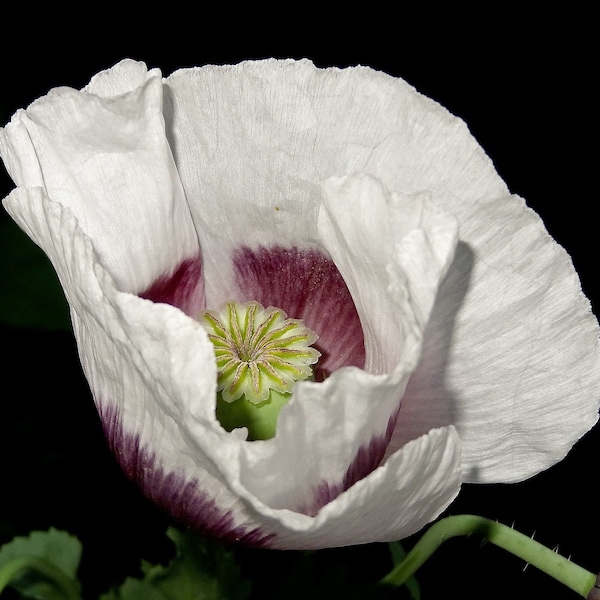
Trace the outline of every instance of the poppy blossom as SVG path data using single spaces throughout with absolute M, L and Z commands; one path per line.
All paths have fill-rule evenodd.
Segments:
M 273 60 L 178 70 L 167 78 L 142 63 L 126 60 L 96 75 L 82 91 L 59 87 L 16 114 L 0 134 L 0 153 L 17 187 L 3 202 L 8 212 L 51 259 L 68 301 L 81 360 L 110 446 L 123 469 L 148 497 L 191 528 L 227 540 L 274 548 L 316 548 L 401 539 L 436 518 L 454 499 L 463 483 L 522 481 L 559 461 L 597 420 L 599 400 L 598 327 L 567 253 L 550 238 L 539 217 L 509 190 L 463 122 L 401 80 L 367 68 L 317 69 L 309 61 Z M 231 313 L 271 315 L 271 310 L 296 323 L 315 350 L 303 352 L 302 378 L 277 383 L 286 396 L 269 439 L 248 439 L 248 427 L 220 423 L 217 413 L 217 394 L 234 403 L 241 383 L 231 363 L 215 354 L 221 314 L 228 305 Z M 255 403 L 266 403 L 256 365 L 243 369 L 254 387 Z M 269 370 L 281 356 L 269 355 Z M 202 323 L 207 315 L 218 332 Z M 216 386 L 221 370 L 228 380 Z

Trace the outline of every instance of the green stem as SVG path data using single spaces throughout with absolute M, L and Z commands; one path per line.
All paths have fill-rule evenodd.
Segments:
M 420 539 L 404 560 L 379 582 L 379 588 L 391 590 L 403 585 L 424 563 L 444 541 L 457 536 L 479 535 L 488 541 L 508 551 L 544 572 L 586 599 L 596 580 L 596 575 L 591 573 L 557 553 L 529 537 L 509 527 L 483 517 L 471 515 L 460 515 L 444 518 L 433 525 Z
M 0 594 L 15 577 L 25 571 L 34 571 L 41 575 L 55 584 L 64 594 L 65 600 L 81 600 L 78 584 L 74 582 L 60 569 L 48 561 L 37 557 L 29 556 L 17 557 L 9 563 L 3 566 L 0 570 Z

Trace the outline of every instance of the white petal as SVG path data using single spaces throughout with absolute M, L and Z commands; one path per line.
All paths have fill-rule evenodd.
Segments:
M 425 196 L 403 195 L 387 190 L 380 181 L 365 173 L 354 176 L 330 179 L 324 183 L 324 208 L 321 212 L 318 225 L 323 244 L 335 262 L 347 283 L 358 310 L 365 334 L 366 356 L 365 369 L 369 372 L 389 372 L 399 361 L 404 351 L 404 341 L 407 336 L 406 314 L 399 314 L 400 307 L 394 301 L 394 296 L 408 294 L 415 321 L 412 326 L 421 330 L 426 326 L 439 286 L 452 260 L 457 239 L 457 224 L 455 219 L 432 205 Z M 394 281 L 401 280 L 409 289 L 402 291 L 389 289 L 390 269 L 395 274 Z
M 235 295 L 232 255 L 242 245 L 252 248 L 277 244 L 287 247 L 307 247 L 312 241 L 320 195 L 318 179 L 313 179 L 310 172 L 299 176 L 288 168 L 291 157 L 288 153 L 288 143 L 302 138 L 306 125 L 302 123 L 303 114 L 310 110 L 309 104 L 294 115 L 287 111 L 289 89 L 285 87 L 279 89 L 276 82 L 264 90 L 254 84 L 254 77 L 262 78 L 267 72 L 252 73 L 238 67 L 208 68 L 177 71 L 166 80 L 165 117 L 173 151 L 197 230 L 202 232 L 207 306 L 218 306 Z
M 165 134 L 162 112 L 162 84 L 159 71 L 146 72 L 144 66 L 128 61 L 93 79 L 86 93 L 59 87 L 23 111 L 18 111 L 5 129 L 0 131 L 0 152 L 12 177 L 19 186 L 42 186 L 53 199 L 70 208 L 84 230 L 93 240 L 101 260 L 123 290 L 142 292 L 159 277 L 171 274 L 181 262 L 198 254 L 198 243 L 177 172 Z M 110 91 L 121 94 L 113 97 L 104 96 Z M 88 93 L 99 89 L 101 96 Z
M 103 419 L 108 436 L 123 467 L 148 496 L 188 521 L 193 516 L 210 521 L 203 526 L 219 535 L 245 537 L 257 544 L 264 540 L 277 547 L 318 547 L 396 538 L 411 533 L 438 515 L 456 495 L 459 485 L 459 443 L 452 428 L 439 431 L 410 444 L 364 480 L 333 501 L 315 518 L 265 504 L 243 483 L 248 477 L 245 461 L 240 455 L 240 446 L 258 447 L 257 443 L 247 443 L 223 431 L 215 422 L 214 413 L 216 375 L 211 345 L 200 325 L 170 306 L 156 304 L 117 291 L 111 279 L 97 261 L 92 246 L 78 228 L 75 220 L 64 208 L 44 197 L 42 191 L 17 189 L 5 202 L 9 211 L 51 258 L 69 299 L 83 365 Z M 197 505 L 210 510 L 197 514 Z M 357 524 L 357 511 L 363 515 Z
M 93 393 L 109 443 L 125 472 L 153 500 L 178 516 L 202 529 L 227 539 L 250 538 L 256 544 L 268 534 L 260 532 L 260 524 L 250 518 L 239 497 L 230 491 L 217 464 L 212 459 L 215 453 L 222 461 L 235 454 L 239 440 L 223 431 L 215 420 L 216 372 L 213 348 L 201 326 L 178 310 L 165 304 L 157 304 L 117 290 L 111 277 L 100 264 L 90 241 L 82 232 L 70 211 L 47 198 L 41 188 L 30 189 L 17 188 L 3 202 L 15 220 L 49 256 L 56 270 L 68 300 L 83 368 Z M 201 422 L 201 444 L 187 436 L 183 424 L 194 407 L 196 423 Z M 202 444 L 206 444 L 215 450 L 208 456 Z M 224 438 L 226 442 L 220 446 L 218 438 Z
M 440 283 L 451 260 L 456 240 L 456 221 L 422 199 L 390 193 L 375 179 L 365 174 L 354 177 L 330 180 L 324 185 L 324 207 L 319 217 L 319 230 L 322 245 L 334 260 L 353 294 L 363 325 L 367 355 L 366 372 L 355 368 L 341 368 L 322 383 L 302 382 L 296 385 L 292 400 L 280 413 L 276 438 L 265 443 L 244 445 L 241 450 L 243 463 L 239 473 L 241 482 L 267 505 L 314 514 L 321 506 L 379 465 L 384 454 L 408 379 L 419 359 L 423 332 Z M 382 235 L 368 235 L 376 231 Z
M 149 75 L 154 76 L 160 76 L 160 71 L 157 69 L 152 69 L 149 73 L 146 66 L 143 62 L 136 61 L 129 59 L 124 59 L 111 68 L 100 72 L 93 76 L 89 83 L 83 91 L 103 97 L 109 97 L 116 96 L 130 92 L 142 85 L 147 81 Z
M 452 427 L 432 431 L 425 436 L 408 444 L 369 476 L 357 483 L 330 503 L 314 518 L 283 510 L 272 510 L 267 507 L 257 506 L 265 526 L 276 534 L 270 544 L 276 548 L 312 549 L 402 539 L 416 532 L 433 520 L 452 502 L 460 489 L 460 440 Z
M 547 234 L 539 217 L 515 195 L 486 202 L 480 214 L 461 224 L 461 236 L 475 240 L 473 247 L 464 243 L 459 246 L 456 259 L 442 288 L 427 331 L 423 358 L 408 387 L 393 448 L 433 427 L 453 422 L 463 441 L 463 468 L 466 480 L 475 482 L 516 481 L 529 477 L 562 459 L 571 447 L 598 419 L 600 360 L 598 344 L 598 325 L 582 292 L 570 258 Z
M 397 438 L 397 446 L 435 426 L 455 423 L 464 439 L 465 474 L 472 481 L 514 481 L 528 476 L 560 460 L 576 440 L 596 422 L 600 392 L 596 322 L 580 292 L 576 275 L 567 257 L 546 234 L 541 223 L 506 186 L 463 122 L 404 82 L 366 68 L 317 69 L 307 61 L 264 61 L 179 71 L 166 80 L 171 97 L 165 109 L 168 130 L 175 143 L 175 155 L 197 227 L 207 232 L 206 244 L 215 260 L 206 264 L 210 283 L 209 303 L 235 291 L 231 255 L 241 243 L 253 248 L 263 245 L 313 246 L 315 221 L 320 199 L 316 184 L 332 176 L 366 171 L 379 178 L 389 189 L 408 194 L 427 192 L 432 201 L 455 216 L 460 224 L 460 242 L 455 259 L 435 306 L 434 319 L 426 334 L 425 356 L 408 392 L 414 399 Z
M 444 108 L 418 93 L 405 82 L 367 68 L 317 69 L 308 61 L 268 60 L 233 65 L 179 70 L 166 79 L 165 117 L 176 160 L 197 229 L 203 232 L 208 306 L 219 305 L 234 293 L 234 275 L 230 266 L 233 250 L 242 244 L 251 247 L 276 245 L 308 247 L 314 242 L 314 231 L 321 198 L 320 183 L 330 177 L 366 171 L 381 179 L 388 188 L 409 194 L 428 191 L 436 198 L 458 198 L 467 204 L 485 194 L 505 193 L 506 187 L 461 120 L 452 117 Z

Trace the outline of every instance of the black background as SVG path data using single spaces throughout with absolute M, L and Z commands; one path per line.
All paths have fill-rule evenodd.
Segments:
M 309 57 L 319 66 L 364 64 L 403 78 L 465 120 L 512 191 L 521 195 L 542 216 L 550 232 L 571 255 L 594 309 L 598 306 L 596 218 L 596 120 L 592 88 L 595 45 L 591 27 L 592 17 L 573 5 L 566 10 L 526 16 L 524 10 L 486 8 L 486 14 L 427 6 L 419 15 L 399 5 L 390 14 L 371 5 L 349 18 L 348 9 L 331 16 L 305 5 L 270 11 L 254 8 L 242 15 L 233 5 L 214 12 L 164 5 L 157 11 L 88 6 L 80 12 L 67 13 L 50 6 L 44 14 L 19 5 L 4 13 L 0 53 L 0 123 L 6 124 L 13 112 L 60 84 L 80 88 L 97 72 L 128 56 L 161 68 L 165 76 L 180 67 L 267 57 Z M 53 331 L 0 326 L 5 353 L 0 364 L 3 387 L 0 405 L 0 543 L 34 529 L 63 528 L 79 536 L 84 544 L 82 576 L 90 596 L 136 569 L 141 557 L 152 560 L 166 557 L 161 535 L 168 520 L 147 503 L 123 477 L 108 454 L 70 333 Z M 600 570 L 596 482 L 600 455 L 600 433 L 597 428 L 578 443 L 565 461 L 528 481 L 515 485 L 466 486 L 448 514 L 476 513 L 507 523 L 560 551 L 591 571 Z M 576 599 L 576 594 L 493 546 L 462 539 L 446 543 L 419 573 L 424 599 L 445 597 L 480 598 L 494 597 Z M 384 545 L 318 552 L 317 563 L 324 569 L 335 563 L 353 564 L 371 574 L 387 568 Z M 285 580 L 296 553 L 239 552 L 242 563 L 260 585 L 276 571 Z M 0 198 L 14 187 L 5 172 L 0 170 Z

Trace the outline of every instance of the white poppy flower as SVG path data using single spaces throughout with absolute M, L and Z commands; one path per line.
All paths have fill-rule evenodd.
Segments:
M 437 517 L 456 496 L 462 482 L 516 482 L 555 464 L 597 420 L 599 399 L 598 328 L 568 255 L 550 238 L 538 216 L 508 190 L 464 123 L 402 81 L 367 68 L 317 69 L 308 61 L 274 60 L 180 70 L 168 77 L 128 59 L 94 77 L 83 91 L 59 87 L 17 114 L 0 133 L 0 154 L 18 187 L 3 201 L 9 213 L 52 260 L 69 302 L 79 353 L 110 445 L 124 470 L 153 501 L 190 526 L 224 539 L 277 548 L 318 548 L 403 538 Z M 216 310 L 229 300 L 277 307 L 318 334 L 315 380 L 297 381 L 272 439 L 248 441 L 243 428 L 226 431 L 216 418 L 217 371 L 213 346 L 199 319 L 204 309 Z

